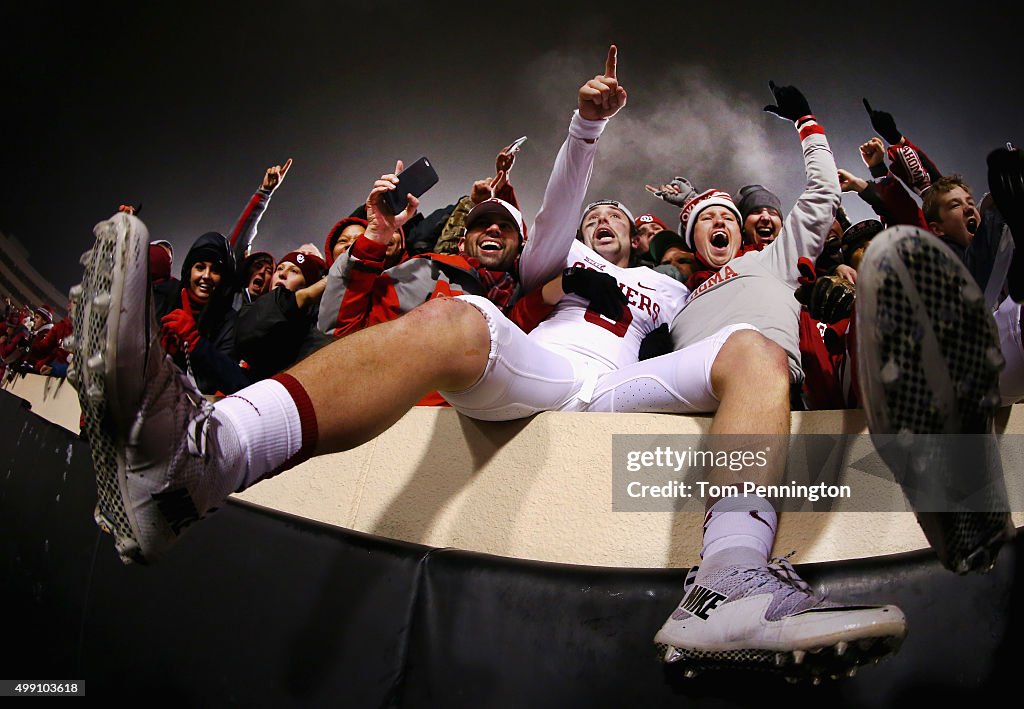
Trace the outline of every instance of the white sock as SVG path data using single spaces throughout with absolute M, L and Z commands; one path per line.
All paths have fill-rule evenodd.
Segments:
M 765 498 L 754 496 L 722 498 L 708 510 L 705 520 L 702 556 L 698 577 L 725 566 L 740 564 L 755 566 L 766 565 L 777 528 L 777 515 L 773 507 Z
M 232 482 L 234 491 L 239 492 L 281 468 L 298 454 L 303 445 L 302 425 L 298 408 L 288 389 L 277 380 L 265 379 L 215 403 L 213 418 L 218 425 L 210 427 L 210 433 L 215 439 L 222 463 Z

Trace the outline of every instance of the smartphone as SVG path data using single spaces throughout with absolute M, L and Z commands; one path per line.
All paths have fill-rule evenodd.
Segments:
M 399 181 L 395 189 L 384 193 L 382 203 L 393 214 L 398 214 L 405 209 L 407 202 L 407 196 L 410 194 L 416 197 L 420 197 L 439 181 L 439 177 L 427 157 L 422 157 L 398 175 Z
M 523 144 L 527 141 L 527 137 L 523 136 L 514 141 L 508 148 L 507 151 L 509 154 L 514 155 L 519 152 Z

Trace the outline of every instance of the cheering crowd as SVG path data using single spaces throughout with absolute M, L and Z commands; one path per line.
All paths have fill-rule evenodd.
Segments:
M 317 455 L 352 448 L 378 435 L 415 404 L 445 404 L 474 419 L 512 420 L 543 411 L 712 413 L 711 435 L 754 437 L 732 444 L 742 449 L 789 435 L 791 410 L 864 407 L 872 433 L 991 435 L 993 411 L 1024 396 L 1024 360 L 1020 335 L 1024 272 L 1012 239 L 1024 237 L 1024 164 L 1015 148 L 996 149 L 988 158 L 991 194 L 978 204 L 961 177 L 944 173 L 898 129 L 894 117 L 863 102 L 875 133 L 859 148 L 870 180 L 836 166 L 823 126 L 800 89 L 769 83 L 774 102 L 763 110 L 797 132 L 792 158 L 803 162 L 807 186 L 793 205 L 784 205 L 768 186 L 750 183 L 733 192 L 677 177 L 646 189 L 680 209 L 678 226 L 631 210 L 614 196 L 583 205 L 601 135 L 628 101 L 612 46 L 602 72 L 584 83 L 538 211 L 528 229 L 511 183 L 517 144 L 498 153 L 494 175 L 477 181 L 460 201 L 423 216 L 415 194 L 393 211 L 383 197 L 402 188 L 402 162 L 371 185 L 366 203 L 329 229 L 322 249 L 307 243 L 279 256 L 254 249 L 258 223 L 292 165 L 271 166 L 229 236 L 210 231 L 193 242 L 175 278 L 169 243 L 154 242 L 130 206 L 99 225 L 81 285 L 72 289 L 75 329 L 69 378 L 78 390 L 100 489 L 97 522 L 112 535 L 125 562 L 161 558 L 186 526 L 217 509 L 228 496 Z M 766 667 L 791 677 L 842 676 L 893 651 L 906 633 L 904 614 L 893 605 L 841 605 L 818 594 L 785 560 L 769 559 L 779 517 L 770 499 L 742 496 L 708 500 L 700 567 L 690 570 L 681 601 L 654 638 L 666 658 L 693 673 L 721 667 Z M 959 573 L 988 569 L 1012 532 L 999 470 L 988 470 L 994 508 L 918 516 L 942 563 Z M 879 217 L 851 225 L 839 205 L 842 191 L 856 192 Z M 777 484 L 785 468 L 785 444 L 755 476 L 758 484 Z M 710 482 L 730 483 L 729 471 L 711 469 Z

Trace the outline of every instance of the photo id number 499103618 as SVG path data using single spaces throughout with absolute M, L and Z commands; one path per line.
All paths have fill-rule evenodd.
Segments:
M 85 686 L 83 680 L 0 680 L 0 697 L 35 696 L 85 696 Z

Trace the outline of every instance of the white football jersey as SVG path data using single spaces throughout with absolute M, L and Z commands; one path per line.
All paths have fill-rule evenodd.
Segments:
M 581 355 L 595 359 L 613 370 L 637 362 L 641 342 L 646 335 L 664 323 L 670 323 L 684 303 L 690 291 L 675 279 L 646 267 L 624 268 L 613 265 L 587 246 L 576 241 L 571 245 L 565 267 L 582 267 L 607 273 L 616 278 L 628 301 L 623 317 L 614 322 L 590 309 L 588 300 L 574 294 L 566 294 L 558 304 L 552 314 L 530 333 L 530 338 L 548 348 L 575 359 Z

